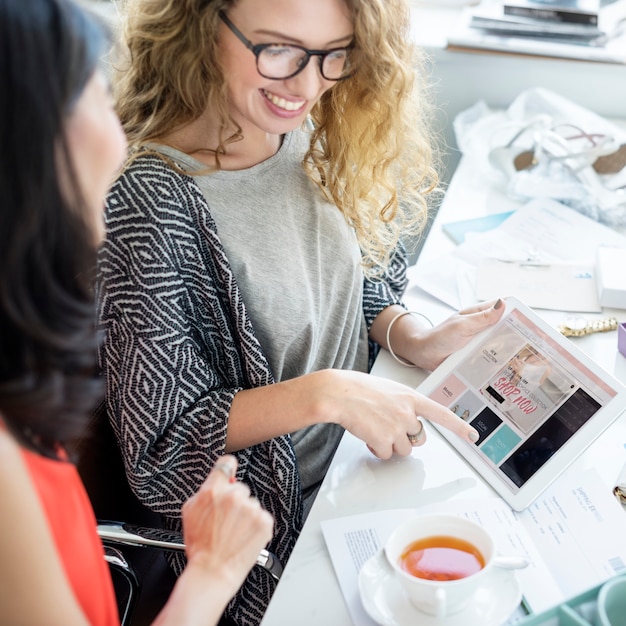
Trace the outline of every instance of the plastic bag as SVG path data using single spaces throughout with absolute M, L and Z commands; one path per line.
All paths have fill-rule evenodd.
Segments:
M 626 227 L 626 131 L 608 120 L 546 89 L 534 88 L 521 93 L 505 111 L 493 111 L 482 100 L 458 115 L 453 122 L 458 147 L 491 186 L 499 186 L 512 198 L 522 201 L 543 197 L 552 198 L 594 219 L 615 227 Z

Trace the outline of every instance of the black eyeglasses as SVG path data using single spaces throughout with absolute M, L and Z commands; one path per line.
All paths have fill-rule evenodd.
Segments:
M 352 45 L 345 47 L 326 50 L 311 50 L 298 45 L 273 43 L 255 45 L 242 34 L 239 30 L 230 20 L 222 10 L 218 15 L 235 36 L 255 55 L 257 70 L 261 76 L 269 79 L 282 80 L 290 78 L 301 72 L 307 65 L 312 56 L 319 56 L 319 64 L 322 77 L 331 81 L 341 81 L 353 75 L 355 69 L 351 61 L 351 55 Z

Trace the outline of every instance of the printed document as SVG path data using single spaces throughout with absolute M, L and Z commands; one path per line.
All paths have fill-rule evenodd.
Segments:
M 373 626 L 360 601 L 357 582 L 359 568 L 380 550 L 395 527 L 413 516 L 428 513 L 444 513 L 460 515 L 479 523 L 492 533 L 500 555 L 524 555 L 530 562 L 528 567 L 516 572 L 522 588 L 525 605 L 534 613 L 539 613 L 601 583 L 616 574 L 626 572 L 626 513 L 593 468 L 576 475 L 564 475 L 531 506 L 521 513 L 515 512 L 501 498 L 457 499 L 413 509 L 394 509 L 322 521 L 322 530 L 345 601 L 355 626 Z
M 595 260 L 598 247 L 603 246 L 626 248 L 626 236 L 554 200 L 538 199 L 528 203 L 518 209 L 497 227 L 486 232 L 468 233 L 463 243 L 457 246 L 453 252 L 438 258 L 436 263 L 418 264 L 408 269 L 411 283 L 456 309 L 471 305 L 477 300 L 486 300 L 506 294 L 515 296 L 533 308 L 567 311 L 600 312 L 595 277 Z

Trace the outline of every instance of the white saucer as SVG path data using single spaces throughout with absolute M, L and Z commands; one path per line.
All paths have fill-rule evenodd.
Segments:
M 436 617 L 423 612 L 413 606 L 406 596 L 400 584 L 395 581 L 393 572 L 382 550 L 363 565 L 358 576 L 358 583 L 361 600 L 367 614 L 380 626 L 412 626 L 416 624 L 423 626 L 465 626 L 477 624 L 484 626 L 499 626 L 509 618 L 521 601 L 522 595 L 520 585 L 514 572 L 498 568 L 494 568 L 474 595 L 468 606 L 459 612 L 448 617 L 443 622 L 437 621 Z

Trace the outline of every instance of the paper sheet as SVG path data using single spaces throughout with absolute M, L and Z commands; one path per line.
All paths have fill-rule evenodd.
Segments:
M 476 297 L 483 301 L 498 298 L 504 293 L 513 295 L 532 308 L 537 308 L 578 312 L 598 313 L 602 311 L 598 296 L 597 284 L 593 266 L 563 263 L 537 264 L 504 262 L 489 259 L 480 262 L 476 270 Z
M 351 617 L 355 626 L 369 626 L 373 624 L 362 607 L 357 588 L 358 571 L 364 562 L 381 548 L 394 528 L 412 516 L 424 513 L 449 513 L 463 515 L 480 523 L 492 531 L 500 554 L 524 554 L 530 561 L 529 568 L 517 571 L 526 603 L 534 613 L 539 613 L 626 570 L 626 514 L 593 468 L 582 473 L 564 475 L 530 507 L 521 513 L 516 513 L 499 498 L 485 498 L 477 500 L 454 500 L 413 509 L 397 509 L 322 521 L 322 531 Z
M 615 230 L 593 220 L 570 208 L 550 199 L 538 199 L 528 203 L 518 209 L 499 226 L 486 232 L 468 233 L 464 241 L 453 252 L 428 263 L 418 263 L 409 270 L 410 282 L 456 309 L 470 305 L 478 299 L 514 295 L 532 307 L 568 311 L 600 311 L 594 273 L 596 252 L 599 245 L 626 248 L 626 237 Z M 544 266 L 543 285 L 533 287 L 527 273 L 522 271 L 527 263 Z M 496 260 L 502 263 L 497 272 L 492 275 L 478 267 Z M 569 279 L 563 282 L 564 273 Z
M 534 260 L 542 262 L 565 261 L 582 264 L 594 264 L 597 248 L 601 245 L 620 247 L 626 247 L 626 238 L 615 230 L 595 221 L 560 203 L 547 199 L 539 199 L 528 203 L 519 209 L 499 227 L 486 233 L 485 237 L 490 237 L 494 245 L 499 242 L 502 251 L 498 258 L 504 258 L 512 254 L 514 260 L 527 261 L 529 255 Z M 491 258 L 496 256 L 490 253 Z

